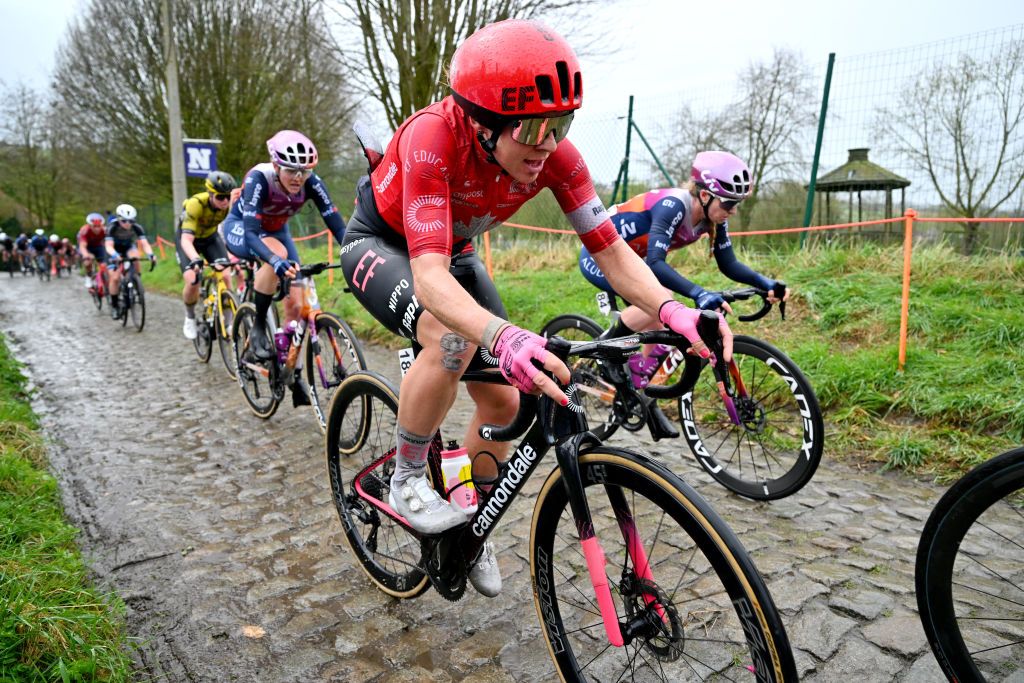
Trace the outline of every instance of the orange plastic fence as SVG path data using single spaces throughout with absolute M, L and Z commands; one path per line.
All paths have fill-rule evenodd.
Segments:
M 730 232 L 730 237 L 741 237 L 747 235 L 765 235 L 832 230 L 904 222 L 903 265 L 900 327 L 899 332 L 898 369 L 901 373 L 905 369 L 909 316 L 909 306 L 913 228 L 914 223 L 924 222 L 939 223 L 1024 223 L 1024 218 L 1004 217 L 979 218 L 949 217 L 919 217 L 915 209 L 907 209 L 903 217 L 817 226 L 786 228 L 737 232 Z M 510 227 L 540 232 L 571 235 L 576 233 L 570 230 L 561 230 L 511 223 L 504 223 Z M 484 239 L 484 253 L 488 272 L 493 279 L 492 255 L 489 237 L 485 232 Z
M 156 239 L 156 243 L 159 250 L 161 259 L 166 258 L 165 249 L 165 245 L 172 248 L 176 248 L 175 244 L 166 240 L 158 235 Z M 329 235 L 329 231 L 325 229 L 317 233 L 305 236 L 292 238 L 294 242 L 301 242 Z M 328 239 L 327 245 L 328 257 L 328 262 L 333 262 L 334 255 L 333 239 Z M 328 270 L 328 282 L 333 285 L 334 279 L 334 270 Z

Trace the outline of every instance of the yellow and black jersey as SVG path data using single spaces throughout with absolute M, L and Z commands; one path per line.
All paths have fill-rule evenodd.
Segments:
M 206 239 L 212 237 L 216 232 L 217 228 L 227 215 L 228 209 L 218 211 L 210 205 L 210 196 L 208 192 L 202 192 L 192 196 L 183 203 L 180 227 L 183 234 L 193 234 L 196 239 Z

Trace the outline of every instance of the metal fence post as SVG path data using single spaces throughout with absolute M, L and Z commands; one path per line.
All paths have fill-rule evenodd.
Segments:
M 908 327 L 911 264 L 913 229 L 913 225 L 918 213 L 912 208 L 906 210 L 904 214 L 903 280 L 901 306 L 901 314 L 899 340 L 898 371 L 903 372 L 906 360 L 907 335 Z

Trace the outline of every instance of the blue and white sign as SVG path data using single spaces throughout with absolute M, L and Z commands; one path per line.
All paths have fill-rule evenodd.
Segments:
M 194 177 L 204 177 L 212 171 L 217 171 L 216 144 L 204 142 L 184 142 L 183 146 L 185 158 L 186 175 Z

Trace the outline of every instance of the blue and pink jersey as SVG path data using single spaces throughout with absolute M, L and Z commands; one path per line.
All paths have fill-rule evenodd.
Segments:
M 726 223 L 714 227 L 705 217 L 695 226 L 692 221 L 692 197 L 685 188 L 664 188 L 650 191 L 632 198 L 612 208 L 610 217 L 617 232 L 637 254 L 643 258 L 664 287 L 695 300 L 705 292 L 703 288 L 682 276 L 666 262 L 668 252 L 693 243 L 707 233 L 713 241 L 711 248 L 721 272 L 735 281 L 771 290 L 775 283 L 739 262 L 733 250 Z M 589 252 L 584 246 L 579 257 L 579 266 L 584 277 L 596 287 L 609 292 L 614 291 Z

